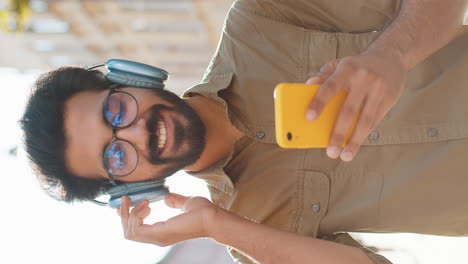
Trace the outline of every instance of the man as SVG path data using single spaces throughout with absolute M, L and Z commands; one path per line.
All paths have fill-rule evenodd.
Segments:
M 160 245 L 167 245 L 198 237 L 209 237 L 232 248 L 232 254 L 241 263 L 390 263 L 385 258 L 359 245 L 346 232 L 409 232 L 459 236 L 468 234 L 468 208 L 466 148 L 468 144 L 467 99 L 468 35 L 462 25 L 468 1 L 393 1 L 389 0 L 321 1 L 235 1 L 228 15 L 220 44 L 201 83 L 188 90 L 181 99 L 167 93 L 128 87 L 108 90 L 108 84 L 99 73 L 76 68 L 63 68 L 40 77 L 23 119 L 28 153 L 37 166 L 42 178 L 61 200 L 91 200 L 109 185 L 109 162 L 103 161 L 110 143 L 116 140 L 128 142 L 138 154 L 138 165 L 115 179 L 122 182 L 141 181 L 166 177 L 176 170 L 183 169 L 208 183 L 213 203 L 199 197 L 185 197 L 171 193 L 165 200 L 167 205 L 182 209 L 186 212 L 163 223 L 142 224 L 150 212 L 147 200 L 130 210 L 128 197 L 123 197 L 119 212 L 127 239 Z M 342 89 L 349 91 L 327 149 L 289 150 L 278 148 L 274 139 L 273 89 L 278 82 L 305 82 L 323 84 L 305 115 L 313 122 L 328 100 Z M 113 112 L 122 113 L 122 104 L 112 103 L 115 95 L 118 102 L 135 101 L 138 107 L 125 108 L 125 112 L 136 113 L 119 127 L 114 124 Z M 340 148 L 344 136 L 357 110 L 362 112 L 348 145 Z M 119 170 L 122 163 L 113 165 Z

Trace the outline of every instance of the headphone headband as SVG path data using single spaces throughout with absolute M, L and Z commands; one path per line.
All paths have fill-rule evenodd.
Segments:
M 145 64 L 132 61 L 117 59 L 109 59 L 106 63 L 93 66 L 88 68 L 89 71 L 99 67 L 105 66 L 109 71 L 106 75 L 106 77 L 110 82 L 126 86 L 155 89 L 163 89 L 165 85 L 164 82 L 169 78 L 169 73 L 163 69 Z

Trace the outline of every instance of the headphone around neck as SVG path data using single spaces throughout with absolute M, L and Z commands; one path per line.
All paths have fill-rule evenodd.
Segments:
M 151 89 L 164 89 L 164 82 L 169 78 L 169 73 L 162 69 L 148 65 L 127 60 L 111 59 L 105 63 L 96 65 L 88 68 L 89 71 L 99 67 L 105 66 L 109 71 L 106 75 L 106 79 L 112 83 L 126 86 Z M 152 202 L 158 201 L 164 199 L 169 193 L 168 187 L 164 185 L 165 180 L 155 180 L 151 181 L 126 183 L 118 183 L 110 188 L 107 192 L 110 196 L 109 202 L 103 202 L 95 200 L 91 201 L 96 204 L 113 208 L 120 208 L 121 201 L 121 197 L 125 195 L 129 197 L 131 202 L 132 207 L 146 199 Z

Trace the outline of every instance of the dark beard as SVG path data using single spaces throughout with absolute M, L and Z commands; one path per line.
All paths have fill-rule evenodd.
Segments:
M 152 91 L 159 97 L 167 102 L 172 106 L 160 105 L 162 104 L 154 105 L 150 110 L 150 117 L 147 123 L 147 127 L 150 134 L 149 142 L 150 156 L 150 162 L 155 165 L 166 165 L 167 168 L 163 170 L 162 175 L 153 176 L 156 180 L 168 177 L 183 168 L 194 163 L 200 158 L 201 154 L 205 148 L 205 143 L 206 129 L 204 124 L 196 112 L 183 100 L 173 93 L 168 91 L 156 89 Z M 186 145 L 187 151 L 175 157 L 161 158 L 157 150 L 158 137 L 155 134 L 157 127 L 157 122 L 162 110 L 173 112 L 183 117 L 185 125 L 177 119 L 172 119 L 174 126 L 174 148 L 179 150 L 182 145 Z

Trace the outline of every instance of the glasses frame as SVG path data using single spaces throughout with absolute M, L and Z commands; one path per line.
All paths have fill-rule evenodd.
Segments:
M 115 179 L 127 176 L 135 171 L 138 166 L 139 161 L 139 157 L 138 152 L 134 145 L 130 141 L 116 137 L 116 130 L 127 128 L 133 124 L 137 118 L 139 111 L 139 105 L 137 99 L 131 94 L 124 91 L 120 91 L 114 90 L 121 85 L 112 85 L 109 90 L 109 92 L 104 102 L 104 106 L 107 106 L 109 98 L 112 94 L 119 93 L 123 93 L 130 96 L 134 101 L 136 105 L 136 114 L 133 120 L 127 125 L 121 127 L 117 127 L 112 124 L 107 118 L 104 111 L 102 111 L 103 116 L 106 123 L 112 127 L 112 140 L 106 145 L 105 150 L 116 141 L 120 141 L 127 142 L 130 146 L 134 148 L 136 155 L 136 166 L 129 173 L 122 175 L 114 175 L 108 171 L 110 170 L 104 166 L 108 175 L 110 183 L 113 185 L 118 185 L 115 183 Z M 104 155 L 103 160 L 104 162 Z

